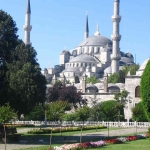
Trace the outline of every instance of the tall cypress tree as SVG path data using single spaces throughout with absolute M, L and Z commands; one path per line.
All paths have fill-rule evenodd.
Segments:
M 149 60 L 146 66 L 141 79 L 140 88 L 140 92 L 142 100 L 142 104 L 144 108 L 144 110 L 148 120 L 150 121 L 150 62 Z
M 35 105 L 42 104 L 44 103 L 45 99 L 46 85 L 46 81 L 45 77 L 41 74 L 41 70 L 38 63 L 37 62 L 36 56 L 37 54 L 33 47 L 29 45 L 25 46 L 24 42 L 23 44 L 18 45 L 13 53 L 14 58 L 12 63 L 8 64 L 8 77 L 10 89 L 10 93 L 8 93 L 12 96 L 9 98 L 9 102 L 12 107 L 16 110 L 18 111 L 18 115 L 23 114 L 21 113 L 26 114 L 30 112 L 35 106 Z
M 8 81 L 6 77 L 6 73 L 8 69 L 6 64 L 12 62 L 12 53 L 15 49 L 19 42 L 17 34 L 17 30 L 16 24 L 13 20 L 12 17 L 5 12 L 1 10 L 0 11 L 0 103 L 1 105 L 7 102 L 8 100 Z

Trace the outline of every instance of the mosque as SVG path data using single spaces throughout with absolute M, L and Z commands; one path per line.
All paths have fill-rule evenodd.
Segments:
M 121 51 L 119 46 L 121 38 L 119 31 L 119 24 L 121 20 L 121 17 L 119 13 L 120 5 L 120 0 L 114 0 L 114 15 L 112 16 L 113 26 L 113 33 L 110 39 L 100 34 L 98 25 L 95 33 L 93 36 L 89 36 L 88 15 L 86 15 L 86 20 L 84 38 L 82 42 L 75 48 L 69 51 L 65 49 L 60 54 L 60 64 L 55 66 L 54 68 L 50 68 L 42 70 L 42 73 L 46 78 L 49 83 L 51 82 L 55 83 L 58 80 L 63 81 L 70 81 L 70 83 L 76 87 L 77 91 L 81 91 L 83 93 L 82 97 L 88 99 L 88 105 L 91 106 L 94 98 L 98 103 L 100 102 L 114 99 L 114 95 L 116 92 L 120 92 L 125 89 L 129 92 L 128 98 L 128 102 L 126 105 L 124 110 L 127 121 L 133 116 L 131 110 L 137 103 L 141 101 L 140 96 L 140 82 L 142 74 L 147 64 L 149 59 L 148 59 L 141 65 L 139 69 L 136 73 L 136 75 L 130 75 L 130 73 L 126 76 L 125 83 L 121 83 L 111 84 L 108 83 L 108 76 L 114 73 L 118 73 L 121 68 L 126 65 L 130 65 L 134 64 L 134 56 L 130 53 L 125 53 Z M 30 32 L 32 28 L 30 24 L 31 9 L 30 8 L 30 0 L 28 0 L 25 21 L 24 29 L 25 33 L 24 42 L 26 44 L 31 44 L 30 39 Z M 99 81 L 99 83 L 93 84 L 87 84 L 85 78 L 95 76 Z M 51 88 L 52 86 L 51 84 L 47 84 L 47 88 Z

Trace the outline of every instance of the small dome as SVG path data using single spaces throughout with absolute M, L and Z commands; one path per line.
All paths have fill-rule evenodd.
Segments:
M 128 53 L 125 54 L 126 57 L 133 58 L 133 55 L 132 54 L 128 52 Z
M 93 56 L 86 54 L 80 54 L 82 55 L 78 55 L 78 56 L 73 58 L 73 59 L 70 60 L 70 62 L 97 62 L 97 61 Z
M 70 55 L 70 52 L 66 50 L 63 50 L 61 54 L 66 54 Z
M 99 35 L 100 36 L 92 36 L 85 39 L 84 38 L 84 42 L 83 40 L 79 45 L 80 47 L 83 46 L 101 46 L 105 47 L 108 43 L 108 45 L 112 45 L 112 41 L 109 39 L 103 36 Z
M 121 57 L 121 60 L 120 61 L 126 64 L 134 64 L 134 63 L 130 58 L 126 57 Z
M 104 71 L 104 73 L 111 74 L 112 72 L 112 67 L 111 66 L 107 67 Z
M 98 91 L 98 89 L 95 85 L 90 83 L 91 84 L 87 84 L 86 86 L 86 90 L 93 90 Z

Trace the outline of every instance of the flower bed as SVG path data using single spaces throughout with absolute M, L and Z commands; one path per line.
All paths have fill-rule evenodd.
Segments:
M 65 144 L 61 146 L 56 146 L 55 145 L 54 150 L 80 150 L 84 149 L 93 148 L 100 147 L 112 144 L 118 144 L 129 141 L 132 141 L 145 138 L 149 137 L 149 134 L 147 133 L 145 134 L 141 134 L 134 136 L 121 137 L 112 139 L 106 140 L 103 141 L 103 140 L 95 142 L 87 142 L 83 143 L 69 144 Z
M 34 127 L 36 125 L 28 124 L 5 124 L 8 128 L 17 127 Z
M 44 134 L 51 133 L 51 129 L 53 133 L 59 133 L 61 130 L 61 132 L 65 132 L 80 131 L 81 129 L 81 127 L 57 127 L 55 128 L 45 128 L 47 129 L 43 128 L 37 129 L 33 129 L 27 132 L 30 134 Z M 103 129 L 108 127 L 102 126 L 96 126 L 98 127 L 94 126 L 85 126 L 84 125 L 83 130 L 91 130 L 96 128 L 99 129 Z

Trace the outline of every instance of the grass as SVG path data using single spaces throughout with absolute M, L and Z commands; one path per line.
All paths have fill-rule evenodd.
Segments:
M 97 129 L 87 130 L 83 130 L 82 134 L 83 133 L 84 134 L 98 132 L 106 131 L 109 129 L 106 128 L 104 129 L 99 129 L 95 130 Z M 79 134 L 82 132 L 80 131 L 72 131 L 68 132 L 62 132 L 63 137 L 64 136 L 67 136 Z M 29 136 L 33 135 L 38 136 L 49 136 L 50 134 L 51 133 L 45 134 L 32 134 L 24 133 L 23 132 L 24 136 Z M 112 130 L 124 129 L 126 128 L 110 128 L 109 130 L 111 131 Z M 60 136 L 60 133 L 53 133 L 53 136 Z
M 121 144 L 118 144 L 110 145 L 100 148 L 87 149 L 89 150 L 100 150 L 98 149 L 107 150 L 150 150 L 150 140 L 148 139 L 144 139 L 140 140 L 132 141 Z
M 91 148 L 87 150 L 101 150 L 99 149 L 106 150 L 150 150 L 150 139 L 144 139 L 140 140 L 132 141 L 121 144 L 116 144 L 108 145 L 103 147 L 97 148 Z M 45 146 L 37 148 L 33 148 L 21 149 L 24 150 L 46 150 L 50 147 L 48 146 Z M 57 145 L 52 145 L 55 146 Z M 59 146 L 58 144 L 57 146 Z

